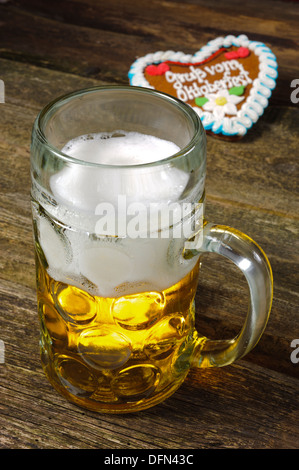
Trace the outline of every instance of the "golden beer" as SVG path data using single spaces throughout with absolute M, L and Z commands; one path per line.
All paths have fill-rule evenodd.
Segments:
M 193 304 L 198 278 L 199 262 L 191 272 L 175 285 L 161 292 L 145 292 L 114 298 L 108 298 L 93 296 L 75 286 L 56 281 L 49 276 L 37 254 L 37 280 L 38 306 L 41 325 L 41 355 L 43 367 L 50 381 L 57 390 L 70 400 L 89 409 L 110 412 L 123 412 L 134 411 L 149 407 L 170 395 L 177 389 L 184 379 L 190 367 L 190 359 L 197 337 L 194 327 L 194 311 Z

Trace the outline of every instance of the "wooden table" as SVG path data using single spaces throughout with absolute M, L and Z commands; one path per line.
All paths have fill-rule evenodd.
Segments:
M 1 211 L 0 336 L 5 362 L 0 364 L 0 447 L 18 449 L 124 449 L 299 448 L 299 416 L 298 399 L 299 355 L 290 344 L 299 337 L 298 280 L 298 151 L 299 105 L 291 101 L 291 81 L 298 77 L 298 4 L 286 1 L 254 0 L 250 2 L 204 0 L 111 0 L 107 1 L 77 0 L 44 2 L 36 0 L 0 0 L 0 78 L 5 82 L 5 103 L 0 104 L 0 203 Z M 42 372 L 39 356 L 39 328 L 37 314 L 30 200 L 30 133 L 35 116 L 47 102 L 65 92 L 99 84 L 128 84 L 128 69 L 137 56 L 156 51 L 169 49 L 194 53 L 211 38 L 231 33 L 236 35 L 244 33 L 251 39 L 265 42 L 278 57 L 279 77 L 268 110 L 242 141 L 232 143 L 208 137 L 207 217 L 210 221 L 230 225 L 246 233 L 258 242 L 269 256 L 274 276 L 274 298 L 271 316 L 263 337 L 251 353 L 233 365 L 218 369 L 192 370 L 179 390 L 165 402 L 147 411 L 129 415 L 99 415 L 69 404 L 53 390 Z M 216 339 L 236 335 L 246 315 L 248 296 L 245 280 L 230 263 L 211 255 L 204 255 L 197 297 L 197 328 L 206 336 Z

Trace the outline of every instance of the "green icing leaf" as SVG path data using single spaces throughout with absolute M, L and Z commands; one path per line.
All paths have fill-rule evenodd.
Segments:
M 239 96 L 245 93 L 244 92 L 245 87 L 243 86 L 236 86 L 229 89 L 229 94 L 231 95 L 235 95 Z
M 195 98 L 195 104 L 198 106 L 203 106 L 206 102 L 210 101 L 205 97 L 199 97 Z

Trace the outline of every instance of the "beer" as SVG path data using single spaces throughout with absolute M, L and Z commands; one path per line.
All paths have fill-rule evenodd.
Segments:
M 116 168 L 93 169 L 81 167 L 65 168 L 52 176 L 50 182 L 57 204 L 33 200 L 33 209 L 36 249 L 38 307 L 41 325 L 41 356 L 44 369 L 52 385 L 69 399 L 90 409 L 111 412 L 122 412 L 142 409 L 157 403 L 174 392 L 184 379 L 190 366 L 191 355 L 197 339 L 194 327 L 194 309 L 193 304 L 198 278 L 198 257 L 184 260 L 183 255 L 184 235 L 174 239 L 170 234 L 163 236 L 164 227 L 158 226 L 158 233 L 132 239 L 130 236 L 119 237 L 119 233 L 109 234 L 95 233 L 98 201 L 115 203 L 117 194 L 122 193 L 129 201 L 136 200 L 146 208 L 153 200 L 155 210 L 165 201 L 177 200 L 187 183 L 188 174 L 176 168 L 166 167 L 162 173 L 162 180 L 146 168 L 142 173 L 142 185 L 135 177 L 130 165 L 166 157 L 179 149 L 174 144 L 151 136 L 117 131 L 110 135 L 104 134 L 81 136 L 69 142 L 62 150 L 78 160 L 129 165 L 125 175 L 120 179 Z
M 110 412 L 122 412 L 142 409 L 159 402 L 174 392 L 184 379 L 189 369 L 191 357 L 197 338 L 194 328 L 194 313 L 193 302 L 197 284 L 198 272 L 198 262 L 191 272 L 176 284 L 161 292 L 144 292 L 113 298 L 94 296 L 72 285 L 57 281 L 50 277 L 38 258 L 37 263 L 38 295 L 38 306 L 41 325 L 41 357 L 44 370 L 53 386 L 70 400 L 89 409 Z

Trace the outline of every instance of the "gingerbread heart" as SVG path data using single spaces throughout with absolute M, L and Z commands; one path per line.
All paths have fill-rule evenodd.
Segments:
M 189 104 L 198 114 L 206 131 L 222 137 L 237 138 L 243 137 L 264 112 L 276 83 L 277 75 L 277 60 L 272 51 L 263 43 L 249 40 L 246 35 L 235 36 L 230 35 L 214 39 L 193 55 L 181 52 L 167 51 L 158 51 L 137 59 L 132 65 L 129 72 L 130 85 L 152 88 L 172 95 Z

